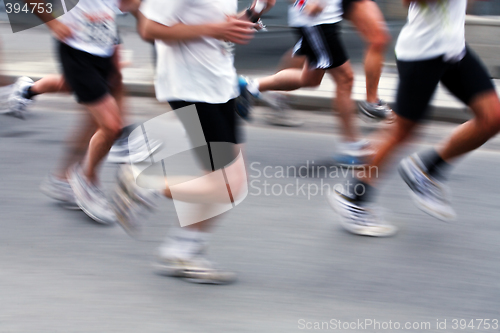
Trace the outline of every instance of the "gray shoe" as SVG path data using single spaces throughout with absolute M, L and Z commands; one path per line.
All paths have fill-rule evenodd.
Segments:
M 400 162 L 398 170 L 402 178 L 409 187 L 411 191 L 410 193 L 417 207 L 430 215 L 435 217 L 443 221 L 452 221 L 456 219 L 456 214 L 451 205 L 451 197 L 449 189 L 442 183 L 427 173 L 426 169 L 417 154 L 413 154 Z
M 393 111 L 389 106 L 389 105 L 382 100 L 378 99 L 380 100 L 376 103 L 370 103 L 366 101 L 362 101 L 358 103 L 358 107 L 361 114 L 365 120 L 378 122 L 382 121 L 393 122 L 395 119 L 395 115 Z
M 106 197 L 102 191 L 92 183 L 88 182 L 79 165 L 75 165 L 68 173 L 68 179 L 75 196 L 76 201 L 78 205 L 90 218 L 99 223 L 108 225 L 116 223 L 116 216 L 114 212 L 111 208 Z
M 73 191 L 68 181 L 58 179 L 52 175 L 48 175 L 43 181 L 40 186 L 40 190 L 47 196 L 60 202 L 63 207 L 67 209 L 80 210 L 80 208 L 77 204 Z
M 6 114 L 17 118 L 24 119 L 25 117 L 27 106 L 31 104 L 33 101 L 24 97 L 24 93 L 34 84 L 34 81 L 28 77 L 20 77 L 14 84 L 12 87 L 11 93 L 8 98 L 8 110 Z

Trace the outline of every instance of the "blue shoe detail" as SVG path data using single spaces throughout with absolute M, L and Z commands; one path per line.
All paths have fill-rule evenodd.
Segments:
M 253 101 L 252 100 L 253 96 L 251 94 L 247 89 L 248 83 L 244 77 L 240 76 L 238 79 L 238 84 L 240 92 L 240 96 L 236 100 L 236 113 L 242 118 L 247 121 L 251 121 L 251 109 L 253 105 Z
M 356 167 L 363 166 L 367 165 L 368 162 L 366 157 L 362 156 L 354 156 L 349 154 L 343 153 L 335 153 L 333 157 L 334 162 L 339 165 L 345 167 Z

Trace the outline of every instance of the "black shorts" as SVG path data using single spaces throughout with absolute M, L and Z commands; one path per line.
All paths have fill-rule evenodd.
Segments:
M 76 96 L 78 103 L 90 104 L 98 101 L 108 94 L 112 88 L 110 81 L 111 76 L 117 71 L 111 57 L 99 57 L 83 51 L 75 49 L 63 43 L 58 42 L 58 50 L 60 61 L 62 65 L 63 74 L 66 81 Z
M 299 55 L 306 56 L 310 67 L 317 69 L 329 69 L 339 67 L 349 60 L 340 36 L 340 22 L 332 24 L 326 24 L 308 27 L 301 27 L 300 30 L 301 38 L 294 48 L 294 54 Z
M 350 11 L 354 2 L 364 1 L 366 0 L 342 0 L 343 16 L 343 17 L 347 17 L 350 13 Z M 372 0 L 370 1 L 374 1 L 376 0 Z
M 437 58 L 420 61 L 397 61 L 398 70 L 400 79 L 399 83 L 394 111 L 400 116 L 413 121 L 418 121 L 422 119 L 426 116 L 431 99 L 440 81 L 455 97 L 456 97 L 468 106 L 472 99 L 479 94 L 495 89 L 487 70 L 477 56 L 468 48 L 466 48 L 466 53 L 463 59 L 458 62 L 448 62 L 444 61 L 442 56 Z
M 214 171 L 222 168 L 228 165 L 237 157 L 235 145 L 242 142 L 240 137 L 238 119 L 235 109 L 235 98 L 225 103 L 221 104 L 212 104 L 196 102 L 176 101 L 168 102 L 174 111 L 175 110 L 194 104 L 196 108 L 206 142 L 208 143 L 208 150 L 209 158 L 207 158 L 206 149 L 203 147 L 192 149 L 203 169 L 207 171 Z M 190 131 L 189 120 L 184 117 L 180 111 L 177 115 L 185 127 L 188 136 L 193 142 L 197 134 Z M 211 143 L 227 143 L 225 144 L 218 144 L 216 153 L 211 147 Z

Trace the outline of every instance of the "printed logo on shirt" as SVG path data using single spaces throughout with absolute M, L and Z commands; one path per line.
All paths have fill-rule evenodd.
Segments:
M 78 24 L 77 38 L 84 42 L 99 46 L 109 46 L 115 44 L 117 37 L 117 30 L 115 18 L 111 13 L 107 12 L 93 13 L 91 14 L 83 12 L 79 17 L 80 17 Z
M 299 8 L 299 10 L 303 10 L 303 9 L 305 6 L 307 2 L 307 0 L 296 0 L 294 4 L 294 8 L 295 7 Z

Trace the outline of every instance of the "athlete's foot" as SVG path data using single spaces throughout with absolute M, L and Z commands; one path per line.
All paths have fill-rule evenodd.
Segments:
M 363 117 L 362 118 L 369 121 L 373 121 L 377 122 L 382 121 L 392 122 L 395 120 L 395 116 L 394 111 L 390 108 L 388 104 L 383 101 L 384 100 L 379 99 L 377 103 L 371 103 L 366 101 L 362 101 L 358 103 L 360 113 Z
M 409 186 L 411 195 L 417 207 L 434 217 L 444 221 L 451 221 L 456 219 L 456 214 L 451 205 L 449 191 L 445 185 L 427 173 L 426 169 L 417 154 L 413 154 L 400 162 L 398 170 L 405 183 Z
M 68 209 L 80 209 L 76 202 L 76 200 L 72 188 L 67 180 L 59 179 L 52 175 L 48 175 L 43 181 L 40 186 L 40 190 L 46 195 L 56 200 L 61 202 L 61 206 Z
M 154 139 L 150 139 L 147 144 L 142 140 L 131 140 L 127 137 L 117 140 L 111 148 L 107 158 L 107 161 L 111 163 L 122 164 L 128 163 L 130 164 L 134 164 L 142 162 L 145 160 L 155 152 L 162 146 L 162 142 Z
M 75 164 L 68 172 L 68 179 L 75 196 L 76 202 L 81 209 L 91 218 L 95 221 L 102 224 L 112 224 L 116 222 L 116 216 L 114 212 L 111 208 L 105 195 L 100 189 L 89 181 L 84 175 L 80 166 Z
M 386 237 L 394 235 L 397 231 L 396 227 L 386 222 L 382 221 L 373 208 L 370 208 L 365 204 L 352 199 L 336 190 L 328 196 L 328 200 L 334 211 L 336 211 L 340 218 L 341 226 L 348 231 L 356 235 L 378 237 Z
M 166 241 L 159 249 L 159 255 L 155 264 L 158 273 L 169 276 L 183 278 L 191 282 L 199 283 L 220 284 L 226 284 L 234 281 L 236 277 L 234 273 L 216 268 L 206 257 L 208 245 L 208 235 L 207 233 L 185 228 L 173 228 Z
M 33 80 L 28 77 L 21 77 L 12 85 L 12 90 L 8 98 L 8 110 L 6 114 L 17 118 L 24 119 L 25 117 L 27 106 L 33 102 L 33 100 L 26 98 L 25 94 L 29 88 L 34 84 Z
M 155 265 L 155 266 L 159 273 L 168 276 L 182 278 L 190 282 L 204 284 L 228 284 L 234 282 L 236 279 L 236 274 L 233 272 L 226 271 L 215 267 L 213 263 L 207 259 L 204 255 L 197 255 L 190 257 L 168 256 L 159 256 Z
M 370 147 L 369 141 L 364 140 L 354 142 L 343 142 L 338 145 L 337 152 L 333 156 L 334 163 L 342 167 L 347 167 L 345 168 L 354 167 L 363 167 L 369 164 L 370 161 L 374 154 L 374 151 Z
M 302 120 L 298 119 L 291 114 L 289 110 L 288 100 L 286 95 L 280 93 L 272 92 L 261 93 L 261 100 L 267 104 L 270 108 L 265 117 L 266 122 L 271 125 L 277 126 L 294 127 L 302 126 L 304 123 Z
M 251 87 L 255 84 L 251 79 L 241 76 L 238 78 L 238 82 L 240 93 L 239 97 L 236 100 L 236 111 L 239 116 L 245 120 L 250 121 L 251 119 L 251 110 L 254 104 L 254 100 L 259 98 L 260 93 Z
M 151 210 L 156 207 L 156 202 L 160 195 L 158 191 L 141 188 L 136 183 L 130 165 L 123 165 L 119 170 L 116 179 L 117 180 L 111 203 L 113 209 L 116 215 L 118 224 L 132 237 L 137 237 L 140 232 L 141 224 L 140 214 L 146 209 Z

